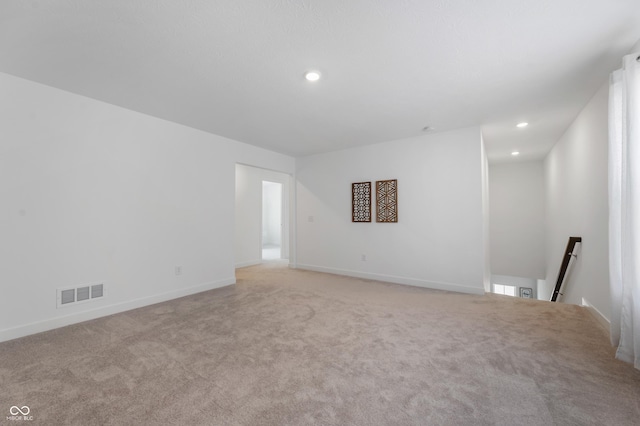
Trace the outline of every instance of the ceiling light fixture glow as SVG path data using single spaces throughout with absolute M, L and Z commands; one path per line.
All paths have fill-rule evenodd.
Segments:
M 518 151 L 514 151 L 510 154 L 513 156 L 517 156 L 521 153 Z
M 314 82 L 319 80 L 321 76 L 320 72 L 316 71 L 309 71 L 305 73 L 305 79 L 311 82 Z
M 526 122 L 520 122 L 522 123 L 518 123 L 517 126 L 519 128 L 523 128 L 528 126 L 528 123 Z

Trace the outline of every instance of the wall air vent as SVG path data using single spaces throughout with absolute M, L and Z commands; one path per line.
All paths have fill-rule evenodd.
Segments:
M 103 290 L 104 284 L 101 283 L 101 284 L 92 285 L 91 288 L 91 298 L 94 299 L 92 298 L 102 297 L 103 295 Z
M 66 304 L 75 302 L 75 290 L 73 289 L 67 289 L 69 290 L 65 290 L 61 291 L 60 303 L 62 304 Z
M 98 282 L 78 287 L 64 288 L 57 289 L 57 300 L 56 304 L 58 308 L 62 307 L 73 306 L 83 303 L 94 301 L 105 297 L 105 282 Z
M 77 300 L 78 301 L 88 300 L 90 295 L 89 292 L 89 287 L 87 286 L 85 287 L 76 288 Z

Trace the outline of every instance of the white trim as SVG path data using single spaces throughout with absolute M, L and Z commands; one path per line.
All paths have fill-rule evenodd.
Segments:
M 609 336 L 611 327 L 610 324 L 610 320 L 603 315 L 599 310 L 592 305 L 589 301 L 582 297 L 582 306 L 586 308 L 589 313 L 595 318 L 599 325 L 603 327 Z
M 0 330 L 0 342 L 6 341 L 78 323 L 114 314 L 162 302 L 210 290 L 234 284 L 236 282 L 235 277 L 218 281 L 201 284 L 192 287 L 118 303 L 94 309 L 56 317 L 46 320 L 32 323 L 4 330 Z
M 236 263 L 235 266 L 236 269 L 251 266 L 258 265 L 263 263 L 263 260 L 258 260 L 248 261 Z
M 313 271 L 353 277 L 394 283 L 432 289 L 472 294 L 483 295 L 485 294 L 483 282 L 481 287 L 473 287 L 464 285 L 449 283 L 429 281 L 413 278 L 363 272 L 303 264 L 297 264 L 293 268 Z

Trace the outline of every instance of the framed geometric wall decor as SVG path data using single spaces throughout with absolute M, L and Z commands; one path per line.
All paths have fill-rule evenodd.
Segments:
M 393 223 L 397 223 L 398 221 L 397 184 L 397 180 L 392 180 L 376 181 L 376 222 Z
M 371 222 L 371 182 L 359 182 L 357 183 L 352 183 L 352 222 Z

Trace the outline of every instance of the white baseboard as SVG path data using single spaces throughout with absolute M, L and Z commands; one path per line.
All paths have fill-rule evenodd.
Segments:
M 222 287 L 236 283 L 235 277 L 218 281 L 201 284 L 191 287 L 138 299 L 112 304 L 94 309 L 56 317 L 4 330 L 0 330 L 0 342 L 6 341 L 54 329 L 102 317 L 138 308 L 210 290 Z
M 236 269 L 246 267 L 262 264 L 263 262 L 261 259 L 260 260 L 256 260 L 240 262 L 235 264 L 235 267 Z
M 481 282 L 479 287 L 474 287 L 457 284 L 429 281 L 413 278 L 363 272 L 303 264 L 296 264 L 295 268 L 300 269 L 346 276 L 394 283 L 432 289 L 472 294 L 485 295 L 484 284 Z
M 610 320 L 607 318 L 596 308 L 587 300 L 584 298 L 582 298 L 582 306 L 586 308 L 589 313 L 593 316 L 601 327 L 606 331 L 609 336 L 610 333 Z

